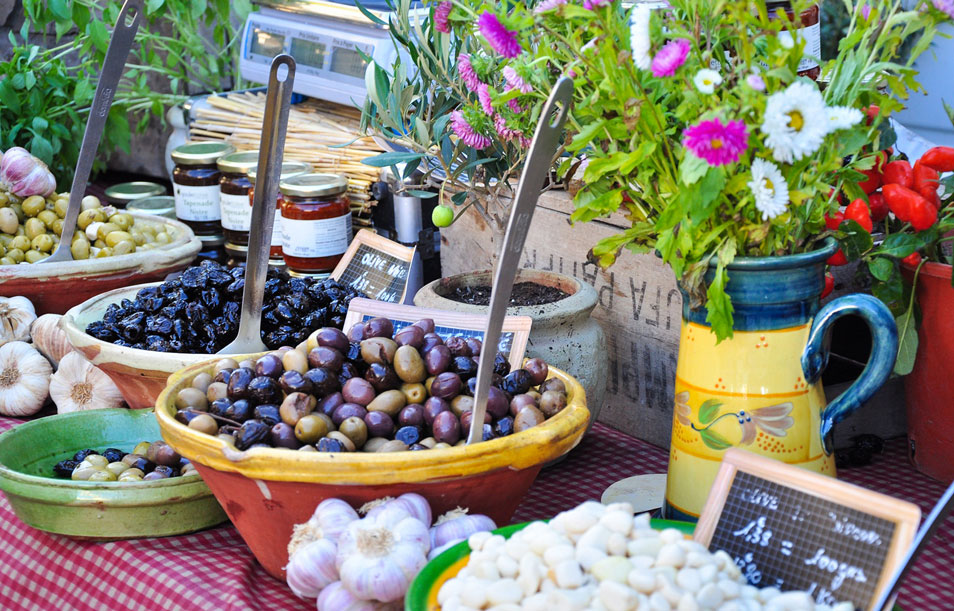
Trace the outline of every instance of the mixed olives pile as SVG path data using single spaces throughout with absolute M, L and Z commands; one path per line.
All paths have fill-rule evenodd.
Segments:
M 187 268 L 178 278 L 164 282 L 160 286 L 141 289 L 133 300 L 124 299 L 120 304 L 111 304 L 106 310 L 102 320 L 91 323 L 85 331 L 91 336 L 117 345 L 162 352 L 214 354 L 234 339 L 238 331 L 245 274 L 244 264 L 229 268 L 207 259 L 201 264 Z M 354 289 L 331 279 L 296 278 L 270 266 L 265 284 L 262 323 L 262 340 L 271 349 L 302 343 L 313 330 L 327 326 L 342 327 L 351 298 L 362 295 Z
M 445 340 L 435 333 L 433 319 L 421 320 L 394 332 L 393 322 L 385 318 L 374 318 L 354 326 L 347 335 L 337 328 L 321 328 L 310 335 L 304 345 L 294 348 L 284 347 L 252 361 L 219 360 L 211 373 L 201 373 L 176 395 L 177 420 L 195 430 L 221 438 L 241 450 L 257 447 L 287 448 L 292 450 L 334 452 L 351 451 L 382 452 L 444 448 L 463 444 L 470 427 L 481 342 L 475 338 L 450 337 Z M 483 428 L 483 440 L 505 436 L 537 425 L 567 407 L 565 384 L 557 378 L 548 379 L 548 366 L 540 359 L 528 359 L 523 368 L 512 371 L 505 355 L 497 352 Z
M 36 195 L 22 199 L 10 193 L 0 191 L 0 265 L 10 265 L 22 263 L 34 263 L 50 255 L 58 246 L 68 205 L 69 193 L 54 194 L 46 198 Z M 82 201 L 82 210 L 77 221 L 77 229 L 72 240 L 71 249 L 74 260 L 108 257 L 154 248 L 171 242 L 175 237 L 163 228 L 145 224 L 137 225 L 132 215 L 110 206 L 102 206 L 100 200 L 94 196 L 85 196 Z
M 54 474 L 59 477 L 80 481 L 93 481 L 97 482 L 116 481 L 122 482 L 135 481 L 146 481 L 195 474 L 195 469 L 191 462 L 183 458 L 163 441 L 149 442 L 143 441 L 136 445 L 130 454 L 115 448 L 108 448 L 100 452 L 90 449 L 79 450 L 71 459 L 61 461 L 53 467 Z

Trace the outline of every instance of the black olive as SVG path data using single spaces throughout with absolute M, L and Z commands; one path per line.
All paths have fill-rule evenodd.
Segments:
M 482 430 L 482 441 L 488 441 L 495 438 L 495 432 L 493 426 L 490 424 L 484 423 Z
M 87 333 L 97 339 L 104 341 L 111 342 L 116 339 L 117 335 L 114 330 L 108 327 L 103 322 L 97 321 L 88 326 L 86 330 Z
M 532 387 L 532 377 L 530 373 L 523 369 L 518 369 L 511 372 L 504 377 L 502 385 L 502 389 L 512 395 L 524 394 Z
M 282 281 L 278 278 L 271 278 L 266 280 L 264 290 L 264 294 L 265 298 L 273 297 L 280 294 L 282 286 Z
M 169 343 L 165 338 L 157 335 L 146 335 L 146 349 L 151 351 L 162 352 L 170 352 L 171 350 Z
M 415 426 L 403 426 L 397 430 L 394 436 L 394 439 L 399 440 L 410 446 L 420 441 L 422 437 L 421 434 L 421 430 Z
M 222 368 L 213 378 L 213 382 L 222 382 L 227 384 L 230 380 L 231 374 L 236 370 L 233 368 Z
M 117 323 L 122 337 L 128 341 L 134 342 L 143 334 L 145 314 L 142 312 L 136 312 L 123 318 Z
M 494 425 L 494 434 L 499 437 L 510 435 L 514 432 L 514 422 L 512 417 L 507 416 L 497 420 L 497 421 Z
M 289 292 L 297 294 L 303 294 L 308 287 L 308 283 L 302 278 L 290 278 L 288 285 Z
M 332 326 L 339 328 L 343 327 L 345 319 L 345 314 L 335 314 L 327 318 L 326 323 Z
M 322 367 L 307 370 L 303 377 L 312 384 L 312 392 L 316 397 L 320 398 L 333 393 L 340 389 L 340 383 L 337 376 L 329 370 Z
M 139 458 L 129 467 L 136 468 L 140 469 L 144 473 L 150 473 L 156 468 L 156 464 L 149 460 L 145 458 Z
M 279 411 L 279 406 L 272 404 L 262 404 L 254 408 L 253 413 L 253 418 L 260 420 L 270 425 L 274 425 L 276 423 L 281 421 L 281 417 Z
M 120 312 L 120 306 L 114 303 L 109 305 L 105 311 L 103 317 L 103 322 L 110 323 L 114 323 L 118 320 Z
M 73 471 L 80 462 L 80 461 L 66 459 L 57 463 L 53 467 L 54 474 L 59 477 L 70 477 Z
M 401 384 L 401 380 L 390 366 L 378 363 L 370 364 L 363 377 L 374 387 L 376 392 L 380 393 L 389 390 L 398 388 Z
M 160 314 L 155 316 L 150 316 L 146 318 L 146 325 L 145 329 L 147 333 L 166 336 L 170 334 L 173 330 L 173 320 L 166 316 Z
M 363 361 L 360 350 L 360 342 L 350 342 L 347 352 L 344 356 L 349 361 Z
M 185 408 L 187 409 L 178 410 L 175 415 L 175 419 L 180 423 L 188 425 L 191 420 L 206 412 L 202 412 L 189 408 Z
M 228 409 L 232 404 L 232 400 L 226 397 L 225 397 L 214 400 L 209 406 L 208 412 L 214 416 L 226 417 L 226 413 Z
M 73 457 L 73 461 L 79 462 L 83 461 L 86 457 L 90 455 L 99 454 L 98 452 L 92 449 L 84 449 L 75 453 Z
M 247 393 L 249 401 L 256 405 L 261 404 L 268 404 L 281 403 L 283 396 L 281 388 L 276 380 L 267 376 L 259 376 L 251 380 L 248 386 Z M 338 384 L 336 378 L 334 383 Z
M 241 426 L 235 436 L 235 446 L 240 450 L 245 450 L 255 444 L 260 443 L 267 439 L 269 435 L 271 427 L 262 421 L 253 419 L 245 422 Z
M 280 386 L 285 393 L 289 394 L 295 392 L 301 392 L 307 394 L 312 394 L 312 383 L 303 376 L 299 371 L 290 370 L 284 372 L 278 380 Z
M 269 309 L 263 310 L 262 321 L 263 328 L 271 330 L 280 326 L 282 322 L 279 317 L 278 314 L 274 308 L 267 308 Z
M 226 293 L 233 297 L 238 295 L 242 295 L 244 291 L 244 287 L 245 283 L 244 277 L 239 277 L 231 282 L 225 289 Z
M 190 322 L 193 329 L 200 327 L 205 321 L 209 320 L 208 311 L 202 304 L 193 302 L 187 304 L 184 312 L 186 319 Z
M 127 454 L 116 448 L 106 448 L 101 454 L 110 462 L 118 462 Z
M 507 356 L 501 352 L 498 352 L 495 357 L 494 366 L 494 373 L 495 373 L 501 376 L 506 376 L 510 372 L 511 366 Z
M 212 311 L 219 310 L 221 303 L 221 297 L 217 289 L 211 288 L 207 288 L 200 291 L 199 297 L 201 302 L 208 310 Z
M 345 447 L 342 442 L 336 439 L 324 437 L 318 441 L 317 446 L 318 451 L 323 452 L 345 452 Z
M 478 364 L 474 362 L 473 358 L 464 356 L 459 356 L 454 358 L 451 362 L 450 370 L 458 374 L 462 380 L 466 380 L 477 375 Z
M 212 286 L 221 289 L 229 285 L 233 279 L 225 270 L 214 270 L 209 272 L 208 277 L 208 283 Z
M 253 407 L 251 403 L 245 399 L 241 399 L 233 401 L 226 410 L 223 416 L 231 420 L 239 422 L 243 422 L 251 418 Z
M 185 289 L 197 289 L 205 286 L 208 278 L 208 272 L 201 264 L 198 266 L 194 266 L 186 269 L 179 278 L 180 281 Z
M 228 397 L 234 400 L 248 397 L 248 384 L 256 377 L 255 372 L 250 368 L 244 367 L 234 370 L 231 374 L 228 381 Z

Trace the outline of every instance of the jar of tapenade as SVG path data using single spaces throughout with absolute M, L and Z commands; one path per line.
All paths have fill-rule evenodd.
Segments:
M 347 179 L 344 175 L 328 174 L 305 174 L 292 177 L 280 183 L 280 200 L 282 223 L 282 252 L 288 271 L 300 274 L 316 274 L 332 271 L 347 249 L 352 237 L 352 218 L 349 201 L 346 195 Z
M 816 59 L 820 57 L 821 52 L 820 41 L 820 15 L 819 6 L 815 4 L 802 11 L 799 17 L 801 27 L 796 31 L 797 38 L 805 40 L 804 55 L 798 64 L 798 76 L 806 76 L 814 80 L 818 79 L 821 71 Z M 790 20 L 796 19 L 790 1 L 781 2 L 767 2 L 766 7 L 769 18 L 773 19 L 777 18 L 777 10 L 782 9 Z M 779 33 L 780 39 L 792 41 L 792 34 L 787 31 L 783 31 Z
M 219 183 L 221 175 L 216 163 L 219 158 L 234 151 L 234 146 L 224 142 L 201 142 L 181 145 L 172 151 L 171 156 L 176 165 L 173 171 L 173 185 L 177 218 L 191 227 L 196 235 L 221 235 L 221 227 L 220 194 Z
M 229 154 L 219 158 L 215 164 L 222 173 L 219 184 L 220 192 L 221 224 L 226 242 L 241 245 L 247 245 L 251 219 L 251 208 L 249 204 L 249 190 L 251 186 L 247 174 L 258 165 L 259 151 L 243 151 Z
M 105 195 L 108 202 L 115 207 L 124 209 L 132 201 L 149 197 L 162 196 L 166 195 L 167 191 L 166 187 L 158 183 L 146 181 L 135 181 L 112 185 L 105 190 Z
M 285 266 L 282 254 L 281 198 L 279 196 L 276 200 L 276 210 L 270 240 L 270 265 Z M 289 161 L 282 164 L 279 181 L 284 181 L 295 176 L 311 173 L 313 168 L 305 162 Z M 253 187 L 249 190 L 249 206 L 251 206 L 254 195 L 254 189 L 257 173 L 257 167 L 248 172 L 248 178 Z M 247 245 L 247 235 L 245 244 Z

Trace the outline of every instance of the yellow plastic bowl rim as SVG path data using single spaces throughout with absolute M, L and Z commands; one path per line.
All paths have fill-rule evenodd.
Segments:
M 589 417 L 583 388 L 573 377 L 553 367 L 549 367 L 549 376 L 561 379 L 567 388 L 568 405 L 553 417 L 538 425 L 518 433 L 473 445 L 413 452 L 371 453 L 356 452 L 344 453 L 306 452 L 259 447 L 241 452 L 217 437 L 196 431 L 175 420 L 175 398 L 179 390 L 188 386 L 197 374 L 214 370 L 214 360 L 190 366 L 173 373 L 157 400 L 156 413 L 163 438 L 180 454 L 190 460 L 218 471 L 236 473 L 253 479 L 340 485 L 382 485 L 455 479 L 505 468 L 519 470 L 543 464 L 560 456 L 574 447 L 585 432 Z

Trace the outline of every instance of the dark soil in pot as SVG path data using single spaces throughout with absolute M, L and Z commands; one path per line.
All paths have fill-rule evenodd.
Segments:
M 514 284 L 510 299 L 509 306 L 531 306 L 547 304 L 561 300 L 571 295 L 555 287 L 547 286 L 531 282 L 521 282 Z M 461 303 L 480 306 L 485 306 L 489 305 L 492 287 L 488 285 L 480 285 L 476 286 L 458 286 L 444 295 L 445 298 Z

